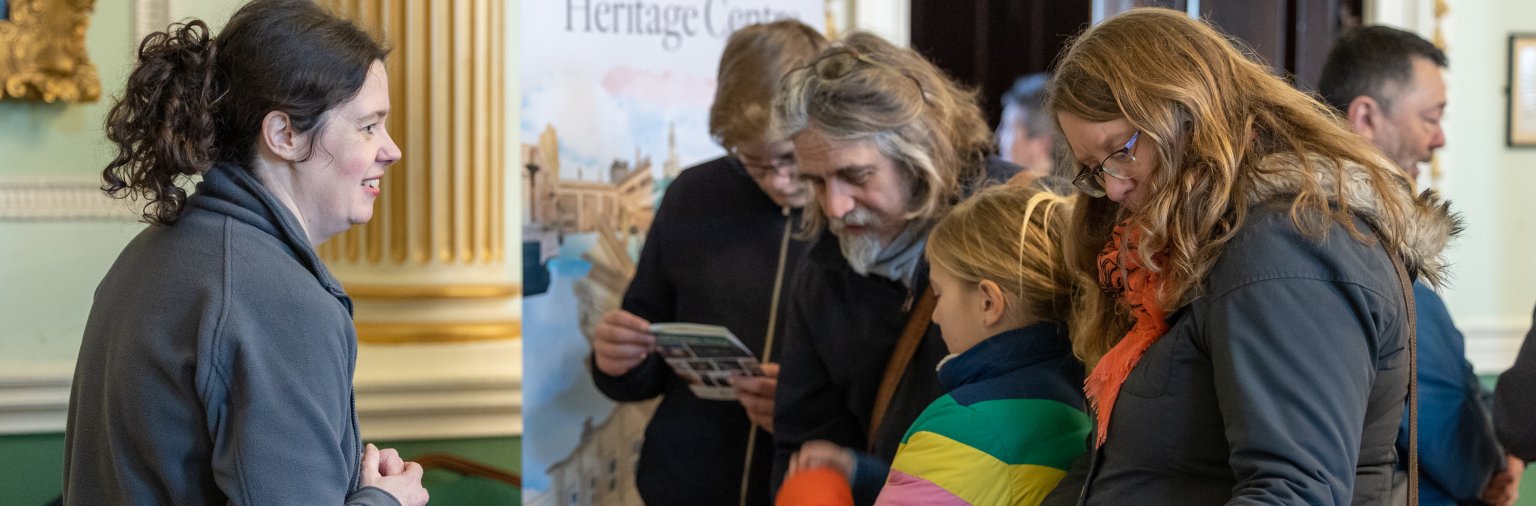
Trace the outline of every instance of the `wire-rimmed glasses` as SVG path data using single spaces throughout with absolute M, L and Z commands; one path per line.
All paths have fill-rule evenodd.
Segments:
M 1140 136 L 1137 130 L 1121 148 L 1111 153 L 1097 166 L 1081 173 L 1073 181 L 1074 186 L 1084 193 L 1095 198 L 1104 197 L 1107 193 L 1104 184 L 1104 175 L 1123 180 L 1130 179 L 1127 169 L 1136 160 L 1132 152 Z

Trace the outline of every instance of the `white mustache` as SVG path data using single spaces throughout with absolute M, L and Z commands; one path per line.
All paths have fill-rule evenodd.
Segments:
M 856 207 L 840 218 L 835 218 L 829 217 L 829 225 L 832 231 L 837 234 L 841 234 L 848 226 L 871 227 L 878 228 L 879 220 L 875 214 L 867 209 L 860 207 Z

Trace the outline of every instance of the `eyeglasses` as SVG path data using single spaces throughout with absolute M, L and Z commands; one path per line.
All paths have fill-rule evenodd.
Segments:
M 771 158 L 762 158 L 745 154 L 740 149 L 732 148 L 729 153 L 740 162 L 753 179 L 761 179 L 783 175 L 793 178 L 796 176 L 797 162 L 792 152 L 787 154 Z
M 920 81 L 906 71 L 881 62 L 853 48 L 847 47 L 840 47 L 822 55 L 803 68 L 811 68 L 819 78 L 829 81 L 839 79 L 848 75 L 857 64 L 861 62 L 883 70 L 900 73 L 914 84 L 925 104 L 932 105 L 925 90 Z
M 1105 196 L 1107 192 L 1104 186 L 1104 175 L 1123 180 L 1131 179 L 1127 171 L 1131 163 L 1136 161 L 1135 157 L 1131 154 L 1139 137 L 1139 131 L 1136 131 L 1120 150 L 1111 153 L 1097 166 L 1078 175 L 1073 181 L 1074 186 L 1085 194 L 1096 198 Z

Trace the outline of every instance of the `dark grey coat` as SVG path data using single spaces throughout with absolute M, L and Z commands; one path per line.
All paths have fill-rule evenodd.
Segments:
M 1151 346 L 1123 385 L 1104 446 L 1087 457 L 1046 503 L 1072 503 L 1080 491 L 1085 504 L 1199 505 L 1204 504 L 1385 504 L 1391 493 L 1396 439 L 1408 384 L 1407 317 L 1413 306 L 1405 304 L 1402 283 L 1381 244 L 1361 244 L 1335 223 L 1322 242 L 1300 235 L 1285 206 L 1272 204 L 1256 208 L 1205 279 L 1203 296 L 1170 317 L 1171 330 Z M 1355 226 L 1368 233 L 1371 229 L 1358 219 Z
M 1418 196 L 1397 188 L 1379 194 L 1362 166 L 1350 164 L 1335 172 L 1331 161 L 1312 156 L 1310 168 L 1288 154 L 1261 159 L 1267 170 L 1245 174 L 1241 185 L 1247 202 L 1257 202 L 1236 235 L 1225 245 L 1193 301 L 1169 315 L 1170 331 L 1150 347 L 1122 386 L 1103 447 L 1088 453 L 1045 502 L 1122 505 L 1285 504 L 1309 505 L 1386 504 L 1391 499 L 1398 424 L 1404 410 L 1409 376 L 1407 320 L 1414 308 L 1386 250 L 1391 247 L 1411 274 L 1436 285 L 1445 279 L 1443 249 L 1461 225 L 1432 191 Z M 1304 235 L 1290 217 L 1290 203 L 1308 178 L 1345 201 L 1364 242 L 1330 219 L 1323 237 Z
M 1536 315 L 1533 315 L 1533 326 L 1525 337 L 1514 363 L 1510 368 L 1500 375 L 1494 393 L 1493 417 L 1499 440 L 1510 454 L 1527 461 L 1536 460 Z
M 399 504 L 381 489 L 359 486 L 361 452 L 352 387 L 356 350 L 351 301 L 314 253 L 295 217 L 242 168 L 221 164 L 207 174 L 176 225 L 148 227 L 125 248 L 97 290 L 77 362 L 67 423 L 64 498 L 67 504 Z

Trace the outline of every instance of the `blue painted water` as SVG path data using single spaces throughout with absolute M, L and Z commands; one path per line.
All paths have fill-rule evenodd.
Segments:
M 551 278 L 549 291 L 524 299 L 524 394 L 523 479 L 527 495 L 547 489 L 549 480 L 544 470 L 569 454 L 579 441 L 583 421 L 590 417 L 595 425 L 601 423 L 615 406 L 593 387 L 586 364 L 590 348 L 578 325 L 577 301 L 573 293 L 574 283 L 585 276 L 592 266 L 579 255 L 595 244 L 591 233 L 566 236 L 559 255 L 548 262 Z

